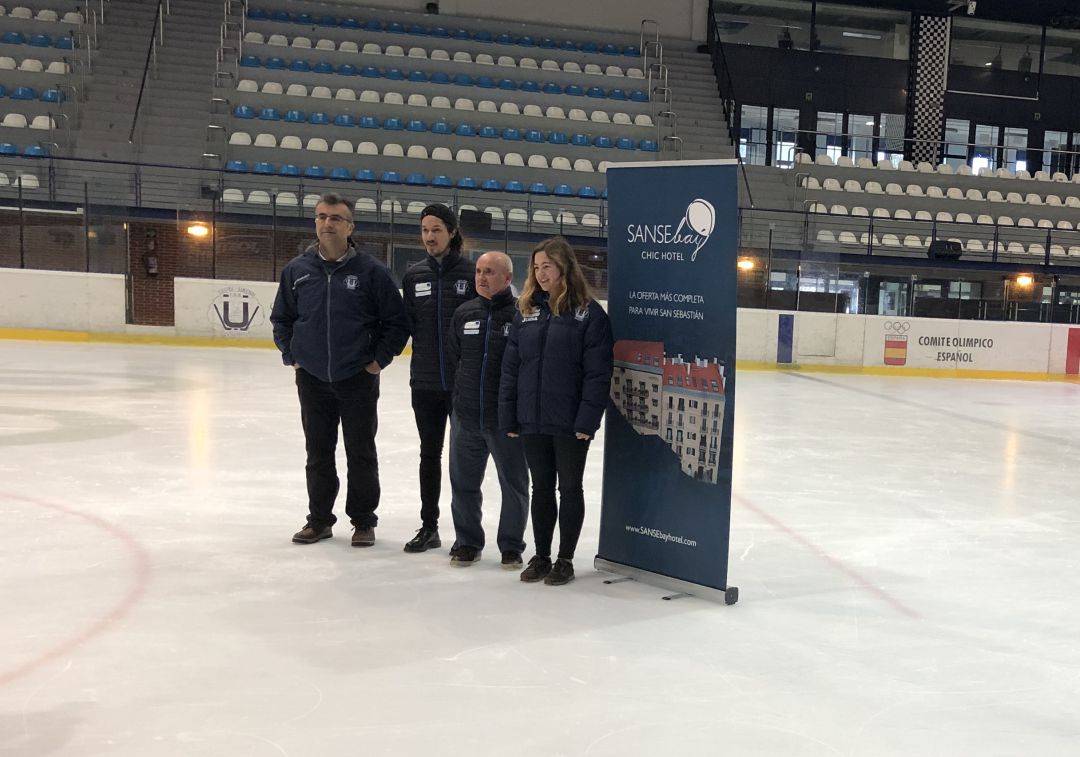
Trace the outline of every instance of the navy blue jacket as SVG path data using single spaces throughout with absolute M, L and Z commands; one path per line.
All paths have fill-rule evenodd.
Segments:
M 428 256 L 409 267 L 402 280 L 402 289 L 412 337 L 412 355 L 410 365 L 410 384 L 414 389 L 448 392 L 452 390 L 453 376 L 446 363 L 445 344 L 452 315 L 458 307 L 476 296 L 475 287 L 475 264 L 456 250 L 452 250 L 440 259 Z
M 409 328 L 401 296 L 386 267 L 370 255 L 352 247 L 339 262 L 331 263 L 319 257 L 317 244 L 288 263 L 283 270 L 271 316 L 274 338 L 286 365 L 296 364 L 322 381 L 341 381 L 357 374 L 373 361 L 385 368 L 402 350 L 408 340 Z
M 558 316 L 552 316 L 545 293 L 534 299 L 538 306 L 528 315 L 515 314 L 504 356 L 499 396 L 499 431 L 532 434 L 572 435 L 577 432 L 595 435 L 607 404 L 613 368 L 613 338 L 609 319 L 601 306 L 594 301 L 578 311 Z
M 460 306 L 454 313 L 447 339 L 447 357 L 453 372 L 453 409 L 457 422 L 470 431 L 495 431 L 498 427 L 498 405 L 502 360 L 514 315 L 517 311 L 515 299 L 509 287 L 490 299 L 479 296 Z

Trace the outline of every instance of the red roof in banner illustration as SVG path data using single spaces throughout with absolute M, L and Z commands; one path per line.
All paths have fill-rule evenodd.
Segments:
M 662 342 L 646 341 L 620 340 L 614 345 L 614 361 L 619 362 L 657 368 L 663 363 L 664 353 L 663 355 L 664 346 Z
M 722 394 L 724 390 L 723 379 L 720 367 L 717 363 L 701 361 L 691 363 L 666 361 L 663 370 L 665 386 L 671 386 L 708 393 Z

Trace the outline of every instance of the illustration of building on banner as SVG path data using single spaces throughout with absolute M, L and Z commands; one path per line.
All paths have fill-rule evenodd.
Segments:
M 671 449 L 683 473 L 695 479 L 711 483 L 716 483 L 725 404 L 724 387 L 724 367 L 716 358 L 685 361 L 681 355 L 666 356 L 663 342 L 623 340 L 616 343 L 614 350 L 614 372 L 611 389 L 612 401 L 638 434 L 661 436 Z

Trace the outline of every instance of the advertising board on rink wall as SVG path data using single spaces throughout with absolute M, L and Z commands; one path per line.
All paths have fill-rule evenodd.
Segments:
M 685 161 L 676 163 L 621 164 L 609 168 L 608 310 L 615 338 L 614 369 L 605 429 L 603 501 L 596 567 L 681 591 L 736 601 L 738 590 L 727 586 L 735 381 L 736 333 L 737 167 L 735 161 Z
M 1018 363 L 1036 368 L 1047 365 L 1051 333 L 1047 325 L 1003 330 L 999 324 L 982 321 L 956 321 L 920 318 L 874 317 L 866 320 L 864 366 L 878 365 L 917 368 L 936 368 L 1005 371 Z

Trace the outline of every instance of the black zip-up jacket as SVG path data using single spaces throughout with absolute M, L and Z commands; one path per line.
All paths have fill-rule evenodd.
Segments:
M 359 252 L 352 246 L 340 261 L 332 263 L 320 258 L 317 243 L 288 263 L 283 270 L 271 316 L 274 338 L 286 366 L 295 364 L 322 381 L 340 381 L 356 375 L 374 360 L 384 369 L 402 351 L 408 339 L 409 327 L 402 299 L 386 267 L 366 252 Z
M 453 315 L 447 342 L 447 357 L 453 372 L 453 408 L 457 421 L 466 429 L 472 431 L 495 431 L 498 426 L 498 399 L 503 355 L 516 308 L 516 301 L 509 287 L 489 299 L 479 296 L 460 306 Z
M 415 389 L 448 392 L 452 390 L 453 376 L 446 362 L 445 345 L 452 315 L 458 307 L 476 296 L 475 287 L 475 263 L 453 249 L 440 259 L 430 256 L 410 266 L 404 276 L 402 284 L 405 307 L 412 336 L 412 349 L 410 385 Z
M 607 404 L 613 367 L 613 338 L 609 319 L 601 306 L 594 301 L 575 312 L 556 316 L 551 313 L 546 293 L 540 293 L 534 300 L 535 308 L 527 315 L 515 314 L 504 355 L 499 396 L 499 431 L 532 434 L 572 435 L 578 431 L 594 437 Z

